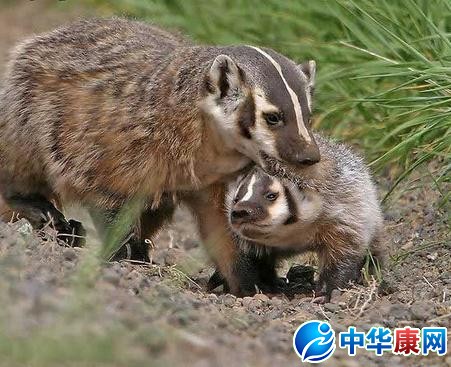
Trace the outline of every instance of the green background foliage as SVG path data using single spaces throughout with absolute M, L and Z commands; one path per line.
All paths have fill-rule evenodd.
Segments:
M 360 147 L 377 172 L 388 178 L 388 193 L 404 178 L 418 176 L 420 169 L 429 173 L 441 194 L 443 204 L 450 196 L 446 188 L 449 181 L 451 136 L 451 0 L 357 0 L 265 0 L 196 0 L 67 0 L 53 2 L 51 6 L 66 11 L 70 7 L 87 7 L 91 15 L 116 15 L 145 20 L 186 34 L 197 42 L 215 44 L 244 43 L 270 47 L 300 62 L 310 59 L 317 60 L 318 72 L 315 101 L 315 127 Z M 160 291 L 146 296 L 143 308 L 135 312 L 155 321 L 155 328 L 144 329 L 128 314 L 125 321 L 118 322 L 116 317 L 105 317 L 106 301 L 95 286 L 103 264 L 94 248 L 86 252 L 70 278 L 58 308 L 50 302 L 29 296 L 33 301 L 30 312 L 41 313 L 55 306 L 53 321 L 39 325 L 25 332 L 18 321 L 29 316 L 15 314 L 15 302 L 27 263 L 22 255 L 28 250 L 33 253 L 38 245 L 28 234 L 12 256 L 0 254 L 0 366 L 117 366 L 170 365 L 159 360 L 157 352 L 165 345 L 175 345 L 177 330 L 167 326 L 160 327 L 158 320 L 178 307 L 170 296 L 164 297 Z M 113 228 L 105 244 L 114 248 L 131 222 L 120 217 L 118 228 Z M 443 245 L 442 240 L 402 251 L 395 259 L 396 264 L 413 252 Z M 164 281 L 171 285 L 189 278 L 181 270 L 166 270 Z M 132 204 L 121 214 L 130 220 L 138 207 Z M 11 0 L 0 0 L 0 7 L 18 3 Z M 142 350 L 142 344 L 156 357 L 151 359 Z M 104 246 L 102 255 L 107 258 L 112 249 Z M 148 276 L 161 270 L 157 267 L 151 267 Z M 181 296 L 180 287 L 173 287 L 177 298 Z M 241 325 L 247 322 L 236 319 Z
M 87 0 L 87 4 L 94 6 L 105 15 L 113 14 L 146 20 L 187 34 L 196 41 L 213 44 L 245 43 L 270 47 L 300 62 L 309 59 L 317 60 L 318 78 L 315 101 L 315 128 L 328 130 L 333 135 L 360 146 L 376 171 L 386 167 L 393 167 L 389 191 L 424 162 L 435 159 L 438 163 L 430 173 L 438 184 L 449 180 L 451 136 L 451 2 L 446 0 L 373 1 L 369 0 L 270 1 L 218 0 L 201 1 L 165 0 Z

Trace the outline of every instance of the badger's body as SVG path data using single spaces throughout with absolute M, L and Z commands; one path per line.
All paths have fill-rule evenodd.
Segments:
M 116 207 L 135 195 L 156 194 L 181 188 L 188 190 L 214 182 L 221 174 L 233 172 L 236 168 L 223 168 L 225 172 L 206 172 L 198 165 L 203 154 L 208 161 L 210 152 L 204 139 L 205 131 L 200 120 L 199 109 L 193 108 L 193 96 L 197 96 L 199 87 L 203 82 L 203 64 L 217 55 L 190 47 L 187 42 L 161 30 L 141 23 L 114 20 L 81 22 L 76 25 L 33 38 L 19 45 L 9 67 L 1 100 L 0 132 L 1 146 L 1 175 L 2 187 L 33 193 L 38 189 L 44 195 L 55 193 L 103 207 Z M 229 159 L 239 168 L 248 161 L 241 154 L 237 154 Z
M 249 274 L 245 285 L 250 291 L 255 289 L 253 282 L 261 288 L 276 279 L 275 266 L 278 260 L 289 255 L 312 251 L 318 254 L 320 270 L 318 290 L 326 286 L 326 294 L 330 294 L 332 289 L 345 286 L 349 281 L 358 279 L 368 251 L 380 260 L 382 252 L 383 219 L 375 186 L 368 169 L 361 158 L 346 145 L 333 142 L 318 134 L 314 134 L 322 156 L 321 163 L 299 171 L 285 170 L 282 179 L 271 176 L 257 167 L 229 186 L 227 201 L 228 215 L 231 227 L 235 234 L 235 239 L 244 254 L 237 266 L 241 268 L 241 272 Z
M 157 206 L 163 196 L 182 194 L 198 216 L 207 243 L 210 233 L 227 232 L 221 206 L 210 205 L 210 214 L 198 204 L 208 202 L 210 197 L 223 192 L 222 184 L 252 160 L 262 165 L 269 156 L 295 165 L 316 163 L 319 159 L 319 153 L 309 127 L 311 91 L 315 72 L 314 62 L 298 65 L 273 51 L 247 46 L 196 46 L 177 36 L 143 23 L 118 19 L 93 19 L 79 22 L 24 41 L 13 52 L 0 95 L 0 193 L 11 208 L 38 226 L 52 217 L 59 230 L 70 230 L 63 216 L 52 206 L 51 201 L 77 201 L 90 209 L 106 225 L 112 222 L 123 205 L 133 198 Z M 210 251 L 214 259 L 228 275 L 232 272 L 226 268 L 234 251 L 221 249 L 230 245 L 230 239 L 213 240 L 218 249 Z M 144 204 L 143 222 L 157 213 Z

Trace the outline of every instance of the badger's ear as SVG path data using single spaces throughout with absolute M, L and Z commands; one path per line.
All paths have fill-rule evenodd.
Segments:
M 234 61 L 228 55 L 219 55 L 214 60 L 209 70 L 207 80 L 207 91 L 210 93 L 215 95 L 219 98 L 223 98 L 232 92 L 241 89 L 244 82 L 244 73 Z
M 300 68 L 303 73 L 306 77 L 308 82 L 308 86 L 312 91 L 313 89 L 315 84 L 316 70 L 316 62 L 313 60 L 311 60 L 306 62 L 299 65 Z

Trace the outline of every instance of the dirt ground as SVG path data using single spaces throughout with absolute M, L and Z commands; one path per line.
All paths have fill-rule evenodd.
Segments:
M 300 295 L 291 300 L 280 296 L 271 298 L 261 294 L 241 299 L 228 294 L 208 294 L 205 290 L 206 281 L 213 270 L 202 251 L 191 216 L 183 209 L 178 211 L 172 224 L 160 234 L 151 253 L 153 265 L 136 265 L 126 262 L 108 264 L 99 269 L 92 260 L 93 248 L 81 249 L 65 248 L 56 242 L 50 230 L 38 236 L 24 220 L 13 224 L 0 222 L 0 305 L 0 366 L 143 366 L 295 366 L 301 363 L 292 348 L 292 334 L 302 322 L 312 319 L 328 319 L 335 331 L 345 331 L 350 324 L 365 332 L 375 325 L 383 325 L 392 329 L 396 327 L 451 326 L 451 252 L 447 206 L 438 208 L 440 194 L 428 180 L 419 180 L 417 189 L 401 194 L 386 211 L 386 228 L 390 258 L 383 273 L 385 283 L 382 293 L 370 285 L 334 292 L 331 303 L 320 305 L 312 303 L 312 295 Z M 56 26 L 83 13 L 74 9 L 62 12 L 49 8 L 49 2 L 35 1 L 0 9 L 0 71 L 6 59 L 6 50 L 21 37 Z M 348 357 L 345 350 L 337 349 L 324 366 L 404 366 L 451 367 L 451 356 L 403 357 L 389 353 L 381 357 L 359 349 L 355 358 Z M 386 176 L 379 178 L 382 193 L 387 189 L 390 179 Z M 291 264 L 285 264 L 283 271 Z

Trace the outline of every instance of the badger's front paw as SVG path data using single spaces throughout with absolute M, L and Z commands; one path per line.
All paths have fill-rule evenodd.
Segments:
M 233 292 L 235 295 L 243 297 L 246 296 L 251 296 L 261 292 L 268 294 L 281 294 L 287 292 L 288 283 L 288 279 L 276 276 L 272 277 L 267 276 L 263 277 L 255 271 L 248 271 L 244 277 L 242 273 L 240 277 L 239 275 L 238 289 Z M 227 282 L 217 269 L 210 278 L 207 284 L 207 291 L 211 292 L 222 285 L 225 293 L 230 293 L 230 288 Z
M 149 248 L 148 244 L 143 241 L 142 241 L 134 236 L 127 240 L 112 257 L 110 260 L 111 261 L 130 260 L 140 262 L 150 263 L 150 260 L 148 252 Z
M 301 294 L 310 293 L 314 290 L 314 270 L 311 266 L 301 265 L 293 265 L 289 270 L 287 274 L 288 283 L 284 292 L 287 296 L 292 297 L 297 294 Z

